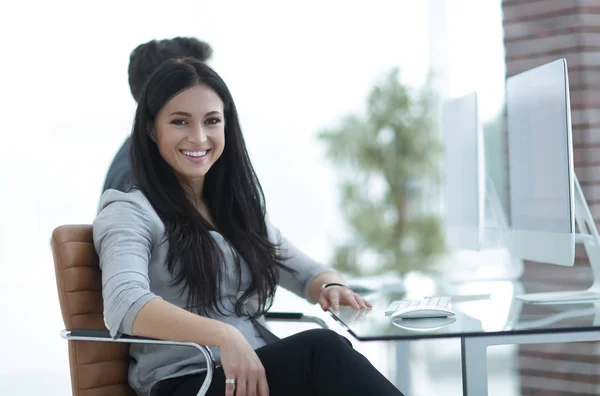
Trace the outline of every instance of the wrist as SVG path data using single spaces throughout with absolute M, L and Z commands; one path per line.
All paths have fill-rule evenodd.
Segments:
M 218 330 L 217 331 L 217 347 L 221 347 L 221 345 L 225 344 L 229 340 L 231 339 L 233 335 L 237 330 L 235 327 L 229 324 L 220 322 L 220 325 Z

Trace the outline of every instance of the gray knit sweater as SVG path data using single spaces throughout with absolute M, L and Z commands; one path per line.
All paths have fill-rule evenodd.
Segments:
M 100 258 L 105 322 L 113 337 L 132 333 L 133 321 L 140 310 L 149 300 L 161 298 L 181 308 L 186 308 L 186 296 L 172 286 L 172 279 L 166 267 L 167 242 L 163 242 L 165 226 L 145 196 L 139 190 L 125 193 L 109 189 L 102 195 L 99 212 L 93 224 L 94 244 Z M 199 372 L 207 368 L 202 356 L 197 350 L 187 347 L 133 344 L 130 348 L 132 362 L 129 371 L 129 382 L 138 395 L 147 395 L 153 384 L 162 379 Z M 267 221 L 269 240 L 280 244 L 284 256 L 289 257 L 284 263 L 298 272 L 292 275 L 286 271 L 280 271 L 280 285 L 300 296 L 309 299 L 309 288 L 311 279 L 322 272 L 332 271 L 309 258 L 281 236 L 280 232 Z M 239 282 L 231 250 L 227 242 L 219 233 L 211 231 L 211 235 L 222 248 L 226 266 L 221 291 L 222 301 L 226 310 L 234 312 L 234 306 L 241 291 L 250 285 L 251 280 L 247 264 L 241 259 L 241 282 Z M 265 342 L 248 317 L 232 314 L 225 316 L 214 314 L 209 317 L 234 325 L 255 349 L 263 346 Z M 220 364 L 220 356 L 217 348 L 213 348 L 216 360 Z M 260 317 L 259 322 L 264 325 L 264 319 Z

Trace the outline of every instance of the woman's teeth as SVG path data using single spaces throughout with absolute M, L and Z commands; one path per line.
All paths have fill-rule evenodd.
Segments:
M 201 157 L 207 154 L 207 150 L 203 150 L 205 151 L 182 151 L 185 155 L 193 157 Z

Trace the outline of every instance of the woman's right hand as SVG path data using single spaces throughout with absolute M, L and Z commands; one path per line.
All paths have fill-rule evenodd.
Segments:
M 269 390 L 264 368 L 260 360 L 253 349 L 241 333 L 234 326 L 226 325 L 223 336 L 223 342 L 220 343 L 219 347 L 222 365 L 226 379 L 235 379 L 235 384 L 225 384 L 226 391 L 224 396 L 269 396 Z

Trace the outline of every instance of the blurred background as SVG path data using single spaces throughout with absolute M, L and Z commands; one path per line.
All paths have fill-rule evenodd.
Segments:
M 424 230 L 438 232 L 440 195 L 437 171 L 440 141 L 437 126 L 440 101 L 477 90 L 485 138 L 487 172 L 497 185 L 502 203 L 507 204 L 506 149 L 503 122 L 504 85 L 509 63 L 509 75 L 544 62 L 537 55 L 523 61 L 537 46 L 524 47 L 515 59 L 504 47 L 540 34 L 549 57 L 555 49 L 552 27 L 573 16 L 588 12 L 583 1 L 420 0 L 322 1 L 305 0 L 301 2 L 222 0 L 119 1 L 91 2 L 53 0 L 0 3 L 1 74 L 0 215 L 0 395 L 65 395 L 70 393 L 67 345 L 58 335 L 63 326 L 58 303 L 50 243 L 51 231 L 60 224 L 92 223 L 109 163 L 130 131 L 135 105 L 128 88 L 127 71 L 130 50 L 151 39 L 193 36 L 210 44 L 214 50 L 210 64 L 225 79 L 236 101 L 250 154 L 264 189 L 271 219 L 290 240 L 316 259 L 355 275 L 397 271 L 403 276 L 424 273 L 444 255 L 443 236 L 419 251 L 419 259 L 400 268 L 393 265 L 418 244 Z M 368 243 L 374 228 L 355 207 L 386 202 L 385 162 L 370 162 L 364 141 L 386 146 L 399 137 L 411 139 L 426 139 L 422 155 L 393 157 L 416 163 L 413 174 L 404 174 L 400 195 L 409 201 L 404 211 L 421 214 L 429 220 L 408 224 L 415 229 L 412 242 L 404 238 L 394 260 L 381 267 L 377 249 Z M 413 342 L 410 353 L 411 395 L 462 395 L 459 341 Z M 490 355 L 490 395 L 521 395 L 523 376 L 518 373 L 518 348 L 498 347 Z M 392 108 L 398 103 L 397 123 L 389 120 L 388 135 L 369 135 L 368 121 L 376 99 Z M 366 343 L 356 346 L 390 377 L 396 370 L 388 344 Z M 364 250 L 360 252 L 347 251 L 353 241 Z M 285 308 L 289 296 L 284 293 L 277 306 Z M 395 222 L 403 212 L 392 206 Z M 568 56 L 576 56 L 578 46 L 573 44 Z M 361 193 L 359 180 L 371 183 Z M 385 94 L 402 92 L 406 100 Z M 505 29 L 511 28 L 514 39 L 507 39 Z M 523 24 L 533 23 L 540 29 L 524 28 Z M 599 17 L 587 21 L 600 26 Z M 428 122 L 414 124 L 417 117 Z

